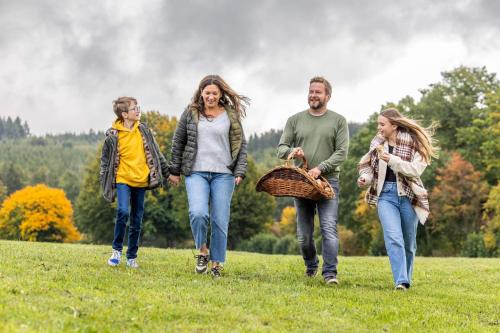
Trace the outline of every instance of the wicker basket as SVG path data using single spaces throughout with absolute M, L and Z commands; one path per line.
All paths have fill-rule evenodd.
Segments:
M 280 197 L 286 196 L 289 197 L 295 197 L 308 199 L 316 201 L 322 199 L 331 199 L 335 197 L 333 189 L 327 180 L 321 176 L 317 179 L 315 179 L 307 173 L 307 162 L 304 157 L 302 167 L 295 167 L 290 161 L 291 157 L 289 156 L 284 165 L 276 167 L 271 170 L 261 177 L 257 183 L 256 188 L 256 192 L 266 192 L 273 196 Z

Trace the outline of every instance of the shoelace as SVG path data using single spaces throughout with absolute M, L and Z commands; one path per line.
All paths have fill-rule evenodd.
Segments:
M 199 266 L 203 266 L 207 264 L 208 262 L 208 256 L 200 255 L 196 255 L 194 256 L 197 260 L 197 265 Z
M 211 268 L 212 273 L 216 276 L 220 276 L 221 274 L 222 269 L 223 271 L 223 267 L 219 265 L 220 266 L 215 266 Z

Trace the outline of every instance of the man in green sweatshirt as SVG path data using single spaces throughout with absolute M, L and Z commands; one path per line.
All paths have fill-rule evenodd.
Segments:
M 317 201 L 298 198 L 294 199 L 297 216 L 297 236 L 306 268 L 306 276 L 314 277 L 318 270 L 319 262 L 313 236 L 315 211 L 318 212 L 322 237 L 322 245 L 323 265 L 322 274 L 326 284 L 337 284 L 338 244 L 337 222 L 338 210 L 339 180 L 340 165 L 347 157 L 349 138 L 347 122 L 345 118 L 339 114 L 327 109 L 327 104 L 331 97 L 332 88 L 329 82 L 323 77 L 315 77 L 310 80 L 308 99 L 309 109 L 298 113 L 288 119 L 278 147 L 278 158 L 285 159 L 291 154 L 295 157 L 305 157 L 310 169 L 308 173 L 315 178 L 322 176 L 328 179 L 335 192 L 335 198 L 330 200 L 324 199 Z M 297 159 L 295 164 L 302 164 L 302 159 Z

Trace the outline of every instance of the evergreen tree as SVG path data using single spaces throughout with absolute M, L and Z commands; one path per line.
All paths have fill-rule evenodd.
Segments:
M 113 238 L 114 230 L 116 204 L 110 204 L 104 200 L 100 186 L 99 180 L 100 158 L 100 149 L 96 156 L 94 156 L 85 169 L 83 180 L 83 184 L 76 202 L 75 209 L 75 222 L 77 227 L 84 235 L 84 239 L 96 243 L 106 243 L 110 244 Z
M 7 196 L 7 187 L 5 186 L 1 180 L 0 181 L 0 209 L 1 207 L 3 202 Z
M 245 179 L 236 187 L 231 206 L 231 217 L 229 226 L 228 243 L 229 248 L 235 248 L 243 240 L 248 239 L 255 235 L 264 229 L 266 225 L 270 226 L 273 222 L 274 218 L 275 202 L 274 198 L 266 193 L 255 191 L 255 186 L 259 178 L 257 172 L 255 164 L 253 160 L 248 158 L 248 167 Z
M 58 186 L 64 190 L 68 198 L 72 203 L 76 203 L 77 198 L 80 190 L 81 184 L 81 179 L 77 173 L 68 169 L 60 178 L 58 181 Z
M 20 189 L 24 186 L 24 176 L 19 166 L 13 163 L 9 163 L 4 165 L 1 172 L 0 177 L 3 183 L 7 188 L 7 194 L 10 194 Z

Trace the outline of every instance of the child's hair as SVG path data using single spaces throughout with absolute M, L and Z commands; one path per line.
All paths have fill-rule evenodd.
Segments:
M 113 111 L 117 117 L 118 120 L 123 121 L 124 121 L 122 114 L 122 112 L 128 112 L 129 108 L 133 102 L 136 106 L 137 105 L 137 101 L 135 98 L 131 97 L 120 97 L 113 101 Z

